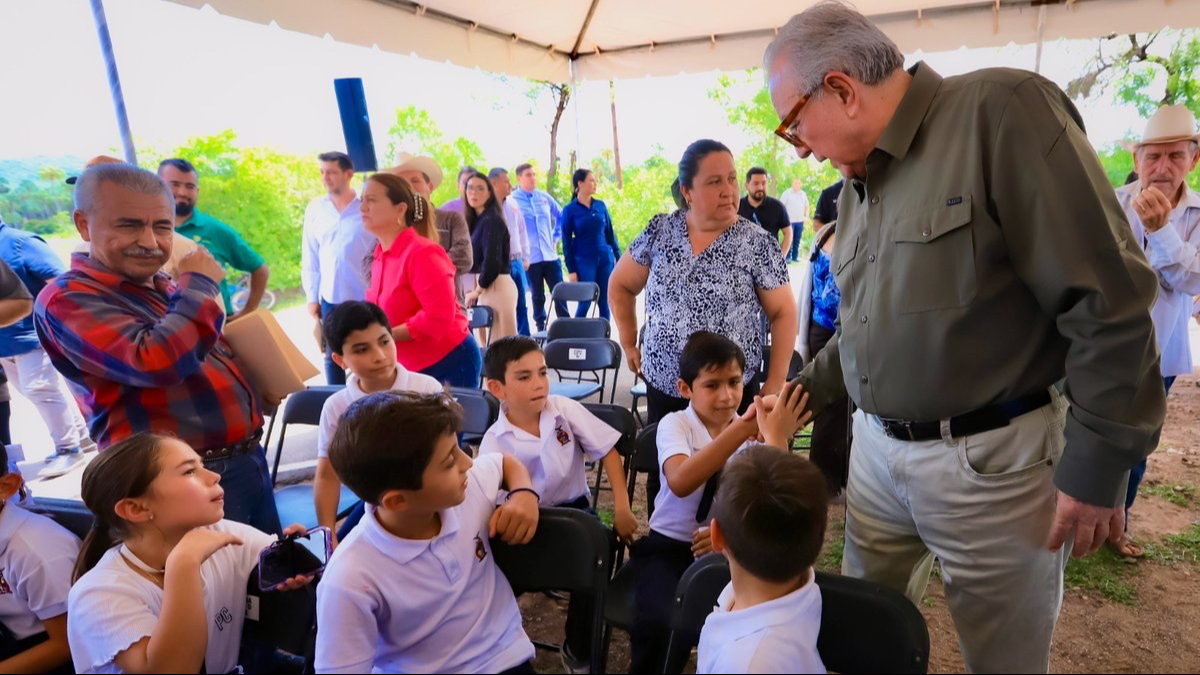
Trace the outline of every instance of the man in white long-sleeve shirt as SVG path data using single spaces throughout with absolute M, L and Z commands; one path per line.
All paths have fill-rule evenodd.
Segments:
M 373 251 L 378 241 L 363 228 L 360 209 L 361 203 L 351 184 L 354 172 L 350 158 L 342 152 L 328 152 L 319 155 L 322 182 L 328 194 L 311 202 L 306 209 L 304 218 L 301 269 L 301 279 L 310 315 L 318 322 L 341 302 L 365 299 L 369 268 L 366 261 Z M 346 384 L 345 370 L 335 363 L 327 345 L 326 349 L 325 368 L 328 384 Z
M 529 268 L 531 251 L 525 220 L 520 207 L 512 197 L 513 187 L 507 170 L 502 167 L 495 167 L 487 174 L 498 199 L 503 207 L 505 220 L 510 234 L 511 275 L 517 287 L 517 327 L 519 335 L 530 336 L 530 331 L 526 295 L 527 281 L 525 271 Z
M 1143 140 L 1131 146 L 1138 180 L 1118 189 L 1117 194 L 1137 241 L 1143 246 L 1147 259 L 1158 275 L 1160 288 L 1151 312 L 1160 353 L 1164 386 L 1168 393 L 1177 375 L 1190 374 L 1193 368 L 1188 332 L 1188 318 L 1192 314 L 1193 296 L 1200 295 L 1200 194 L 1190 189 L 1185 180 L 1200 159 L 1200 134 L 1196 134 L 1196 119 L 1185 106 L 1177 105 L 1161 107 L 1149 120 Z M 1144 460 L 1131 471 L 1126 502 L 1127 518 L 1146 468 Z M 1140 558 L 1142 551 L 1127 534 L 1115 547 L 1120 555 Z

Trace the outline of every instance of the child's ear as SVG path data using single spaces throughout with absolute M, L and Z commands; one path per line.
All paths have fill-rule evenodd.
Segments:
M 20 489 L 24 482 L 21 474 L 14 471 L 0 476 L 0 503 L 6 502 L 14 496 Z
M 504 383 L 487 377 L 485 380 L 487 390 L 494 396 L 501 401 L 505 401 L 504 392 Z
M 117 502 L 114 507 L 114 511 L 117 516 L 126 521 L 137 524 L 149 522 L 153 520 L 153 513 L 143 499 L 137 498 L 126 498 Z
M 710 534 L 713 551 L 719 553 L 725 553 L 727 546 L 722 532 L 715 518 L 710 521 Z
M 384 493 L 379 500 L 379 506 L 385 509 L 400 512 L 405 511 L 411 506 L 411 500 L 407 491 L 403 490 L 391 490 Z
M 331 352 L 332 359 L 338 366 L 344 370 L 349 369 L 345 361 L 343 355 L 337 352 Z
M 684 398 L 690 400 L 691 398 L 691 389 L 689 385 L 681 378 L 677 382 L 677 388 L 680 395 Z

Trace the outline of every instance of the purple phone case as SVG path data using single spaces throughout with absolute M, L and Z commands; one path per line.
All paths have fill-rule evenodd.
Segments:
M 259 589 L 265 592 L 274 591 L 276 584 L 265 584 L 261 574 L 269 555 L 287 541 L 310 535 L 317 532 L 322 532 L 325 540 L 325 561 L 313 575 L 320 575 L 324 570 L 332 554 L 332 537 L 330 529 L 326 527 L 315 527 L 305 532 L 285 539 L 279 540 L 264 548 L 259 554 Z

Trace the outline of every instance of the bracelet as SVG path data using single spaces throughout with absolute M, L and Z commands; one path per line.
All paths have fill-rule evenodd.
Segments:
M 533 495 L 540 505 L 540 495 L 536 491 L 531 488 L 522 487 L 510 491 L 505 499 L 506 502 L 518 493 L 527 492 Z

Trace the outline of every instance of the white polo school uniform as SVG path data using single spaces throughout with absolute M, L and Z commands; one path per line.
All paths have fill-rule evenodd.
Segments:
M 717 605 L 705 621 L 698 645 L 697 673 L 827 673 L 817 648 L 822 608 L 821 593 L 811 569 L 808 583 L 783 597 L 745 609 L 729 611 L 735 597 L 732 583 L 726 586 L 719 597 Z
M 69 594 L 68 638 L 75 667 L 81 673 L 122 673 L 114 662 L 115 657 L 142 639 L 150 636 L 158 623 L 163 601 L 164 590 L 130 566 L 136 566 L 148 572 L 154 571 L 122 544 L 107 551 L 97 565 L 76 582 Z M 247 602 L 247 583 L 262 550 L 277 540 L 273 536 L 238 522 L 222 520 L 208 528 L 234 535 L 243 541 L 242 545 L 227 546 L 217 551 L 200 566 L 204 601 L 204 612 L 208 622 L 208 641 L 204 664 L 207 673 L 227 673 L 237 666 Z
M 374 507 L 369 505 L 362 521 L 338 547 L 317 589 L 318 630 L 315 666 L 318 673 L 498 673 L 533 659 L 535 649 L 522 628 L 522 618 L 510 585 L 492 557 L 487 529 L 503 479 L 503 456 L 491 455 L 478 458 L 469 473 L 465 502 L 441 513 L 442 531 L 431 540 L 405 540 L 390 534 L 378 521 Z
M 9 502 L 0 509 L 0 622 L 18 641 L 45 632 L 43 621 L 66 613 L 73 570 L 80 548 L 80 539 L 47 517 L 29 512 Z
M 329 397 L 322 406 L 317 444 L 318 458 L 327 458 L 329 445 L 342 417 L 351 404 L 367 395 L 361 388 L 360 378 L 350 373 L 346 386 Z M 395 381 L 390 390 L 407 391 L 424 394 L 438 394 L 444 391 L 443 386 L 435 379 L 426 375 L 409 371 L 398 363 Z
M 589 488 L 585 462 L 602 460 L 619 442 L 621 434 L 591 413 L 580 403 L 567 397 L 555 395 L 547 397 L 539 421 L 539 436 L 534 436 L 510 423 L 507 414 L 507 407 L 503 405 L 499 419 L 486 433 L 480 444 L 479 455 L 506 453 L 514 455 L 530 472 L 533 485 L 542 505 L 551 506 L 568 503 L 588 494 Z
M 676 496 L 670 488 L 662 468 L 668 459 L 677 455 L 689 457 L 714 441 L 691 404 L 685 410 L 668 414 L 659 422 L 657 430 L 658 463 L 661 487 L 655 499 L 655 509 L 649 521 L 650 529 L 677 541 L 692 542 L 694 531 L 704 523 L 697 523 L 696 516 L 704 491 L 703 485 L 685 497 Z M 735 455 L 754 443 L 748 440 L 739 447 Z

